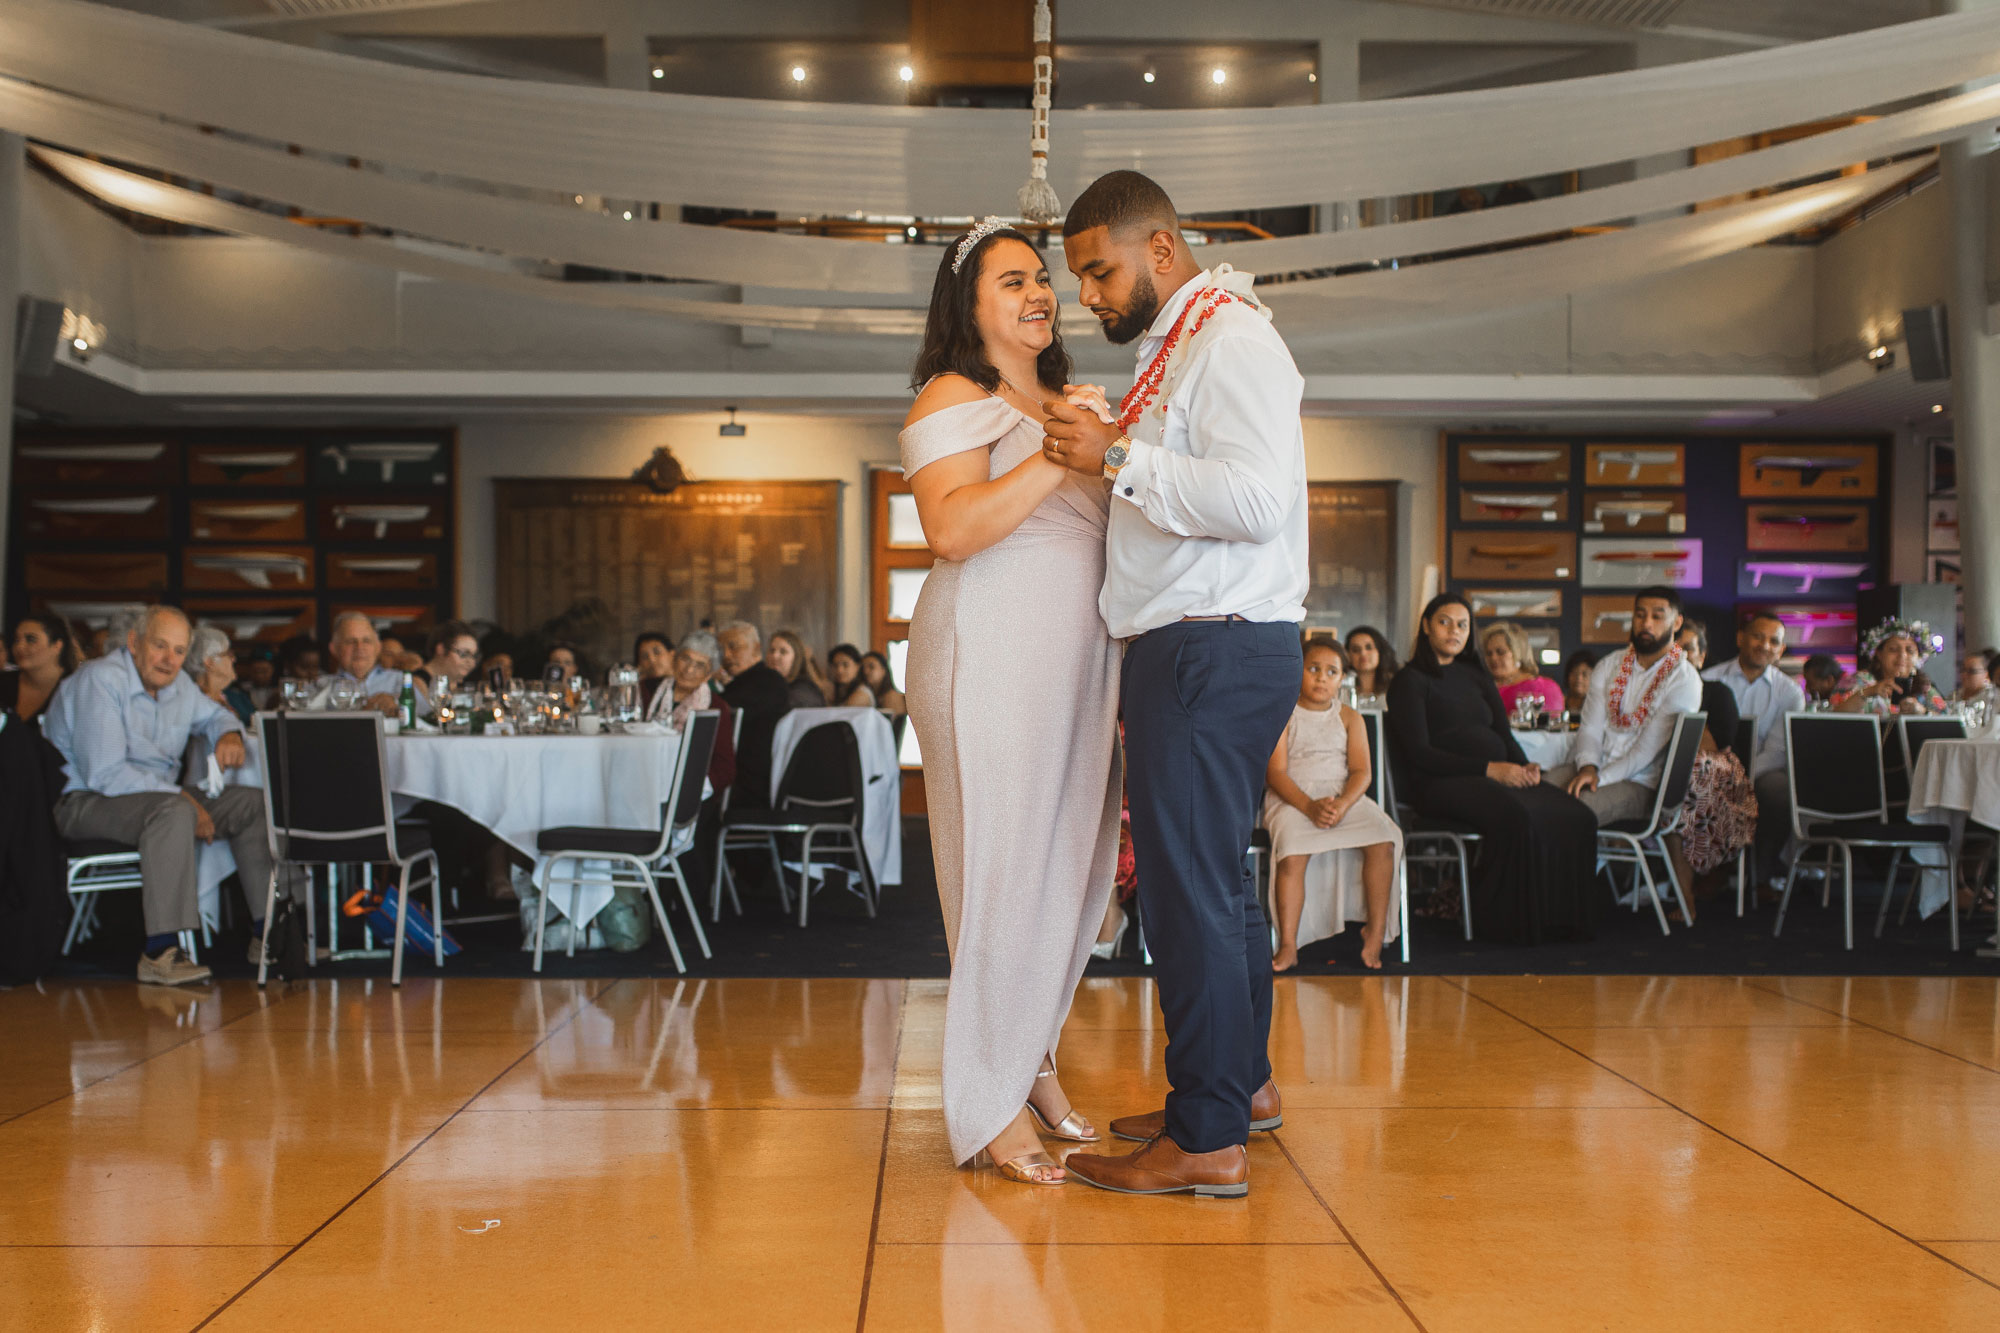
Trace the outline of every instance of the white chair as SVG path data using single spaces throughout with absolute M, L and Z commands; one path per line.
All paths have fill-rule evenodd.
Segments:
M 61 951 L 67 957 L 75 945 L 89 939 L 96 931 L 97 895 L 113 891 L 142 889 L 140 854 L 135 847 L 105 840 L 64 840 L 67 863 L 66 886 L 72 905 L 72 916 Z M 190 961 L 198 961 L 193 930 L 179 931 L 178 944 Z M 211 942 L 208 927 L 204 920 L 201 931 L 203 946 Z
M 1679 830 L 1707 717 L 1703 712 L 1689 712 L 1677 717 L 1652 809 L 1647 817 L 1624 820 L 1600 827 L 1597 834 L 1598 856 L 1601 865 L 1626 864 L 1633 866 L 1634 890 L 1642 881 L 1664 935 L 1671 931 L 1649 860 L 1659 856 L 1685 922 L 1694 920 L 1684 888 L 1680 883 L 1663 840 Z

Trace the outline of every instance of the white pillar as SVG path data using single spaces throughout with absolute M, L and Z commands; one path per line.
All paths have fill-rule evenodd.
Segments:
M 8 551 L 8 516 L 12 507 L 11 484 L 13 437 L 16 331 L 21 292 L 22 258 L 21 225 L 24 183 L 24 141 L 20 135 L 0 131 L 0 551 Z M 0 575 L 0 624 L 20 609 L 5 606 L 4 575 Z
M 1959 504 L 1960 562 L 1967 647 L 1984 648 L 2000 643 L 2000 515 L 1986 511 L 2000 496 L 2000 341 L 1988 327 L 1988 272 L 1989 178 L 1995 162 L 1994 154 L 1977 155 L 1963 140 L 1946 146 L 1941 167 L 1949 205 L 1952 276 L 1948 306 L 1952 396 Z

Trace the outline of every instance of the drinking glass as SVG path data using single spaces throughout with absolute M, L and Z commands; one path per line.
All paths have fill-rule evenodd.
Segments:
M 335 711 L 353 711 L 364 701 L 359 683 L 348 679 L 335 680 L 329 691 L 329 707 Z

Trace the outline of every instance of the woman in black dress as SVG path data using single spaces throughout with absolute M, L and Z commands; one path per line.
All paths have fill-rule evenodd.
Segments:
M 1590 809 L 1555 786 L 1542 783 L 1539 768 L 1529 764 L 1512 735 L 1495 685 L 1475 652 L 1469 652 L 1471 613 L 1465 597 L 1445 592 L 1425 607 L 1411 660 L 1390 685 L 1387 715 L 1402 782 L 1415 808 L 1424 815 L 1469 824 L 1481 833 L 1471 887 L 1474 929 L 1483 938 L 1530 944 L 1592 936 L 1600 895 L 1594 891 L 1596 821 Z

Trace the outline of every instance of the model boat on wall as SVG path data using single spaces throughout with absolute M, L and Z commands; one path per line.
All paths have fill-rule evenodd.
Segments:
M 26 588 L 31 591 L 143 591 L 155 594 L 166 590 L 169 583 L 169 561 L 164 553 L 134 552 L 46 552 L 27 553 L 24 564 Z
M 199 446 L 190 450 L 189 481 L 196 485 L 302 485 L 305 480 L 305 454 L 302 448 L 281 447 Z
M 1767 560 L 1752 558 L 1739 562 L 1738 596 L 1803 596 L 1808 594 L 1830 600 L 1851 600 L 1859 590 L 1863 576 L 1869 571 L 1864 562 Z
M 1586 539 L 1582 547 L 1582 584 L 1587 587 L 1621 587 L 1638 588 L 1658 584 L 1680 589 L 1700 589 L 1702 582 L 1702 544 L 1700 540 Z
M 386 537 L 391 526 L 409 524 L 424 524 L 432 515 L 432 506 L 424 504 L 363 504 L 334 504 L 331 509 L 335 531 L 342 531 L 352 524 L 373 526 L 373 535 L 378 539 Z
M 322 450 L 321 456 L 333 463 L 337 476 L 345 478 L 349 475 L 350 464 L 374 464 L 380 467 L 380 480 L 385 483 L 397 480 L 396 469 L 401 466 L 429 463 L 436 459 L 441 447 L 434 443 L 371 442 L 329 446 Z
M 302 501 L 249 502 L 198 500 L 189 504 L 190 530 L 195 538 L 205 540 L 269 541 L 302 541 L 305 537 L 305 507 Z
M 1456 579 L 1565 580 L 1573 577 L 1575 570 L 1576 537 L 1570 533 L 1538 534 L 1532 537 L 1498 532 L 1459 532 L 1452 537 L 1452 573 Z
M 1460 518 L 1464 522 L 1544 523 L 1560 521 L 1567 517 L 1568 494 L 1560 491 L 1537 491 L 1461 490 Z
M 1634 612 L 1633 599 L 1629 594 L 1617 595 L 1598 595 L 1583 596 L 1581 604 L 1580 637 L 1583 643 L 1595 645 L 1627 643 Z
M 310 587 L 312 582 L 310 554 L 285 551 L 227 551 L 205 552 L 189 550 L 186 554 L 188 586 L 210 588 L 241 586 L 261 590 L 269 590 L 275 587 Z
M 24 526 L 27 536 L 71 540 L 136 540 L 165 538 L 168 534 L 168 510 L 158 494 L 94 495 L 31 493 L 24 499 Z
M 1786 626 L 1788 646 L 1810 646 L 1816 650 L 1843 648 L 1852 650 L 1856 643 L 1857 617 L 1855 607 L 1770 604 L 1739 607 L 1739 614 L 1753 613 L 1773 616 Z
M 17 446 L 14 480 L 21 485 L 52 484 L 166 485 L 174 479 L 172 447 L 161 441 L 60 444 L 23 439 Z
M 427 555 L 364 556 L 329 553 L 327 561 L 329 587 L 429 587 L 435 580 L 434 557 Z
M 1560 589 L 1468 589 L 1472 614 L 1477 618 L 1555 618 L 1562 616 L 1562 593 Z
M 1868 509 L 1861 505 L 1793 505 L 1759 504 L 1748 506 L 1746 541 L 1750 551 L 1814 551 L 1865 552 L 1869 546 Z
M 1530 483 L 1563 482 L 1569 479 L 1570 447 L 1565 444 L 1486 444 L 1460 443 L 1458 478 L 1460 482 L 1503 482 Z
M 1665 494 L 1642 491 L 1587 491 L 1583 503 L 1584 529 L 1586 533 L 1615 533 L 1628 535 L 1655 534 L 1676 535 L 1686 530 L 1686 500 L 1680 493 Z
M 1628 485 L 1679 486 L 1684 482 L 1684 451 L 1681 445 L 1662 445 L 1646 446 L 1592 444 L 1586 446 L 1586 483 L 1594 485 L 1623 483 Z
M 1741 446 L 1739 465 L 1739 493 L 1747 497 L 1803 496 L 1833 498 L 1873 498 L 1878 492 L 1879 448 L 1873 445 L 1748 444 Z

